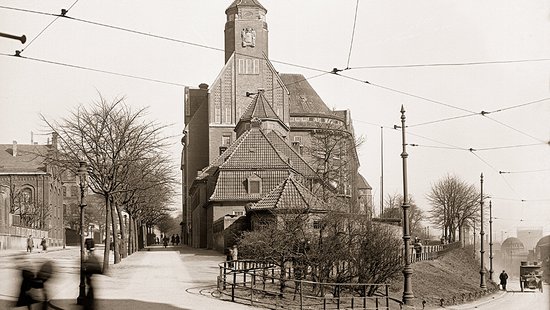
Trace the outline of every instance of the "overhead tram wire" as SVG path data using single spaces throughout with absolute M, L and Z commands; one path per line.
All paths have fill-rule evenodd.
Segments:
M 439 63 L 417 64 L 391 65 L 381 65 L 363 66 L 347 68 L 350 70 L 371 69 L 378 69 L 401 68 L 406 68 L 429 67 L 457 66 L 472 66 L 481 65 L 504 64 L 522 63 L 535 62 L 539 62 L 550 61 L 550 58 L 540 58 L 536 59 L 527 59 L 511 60 L 489 61 L 466 62 L 454 63 Z
M 473 114 L 476 112 L 449 104 L 410 93 L 367 81 L 340 74 L 344 69 L 340 69 L 334 68 L 332 72 L 336 75 L 370 85 L 393 92 L 441 105 Z M 181 40 L 147 33 L 130 29 L 110 25 L 86 20 L 67 16 L 65 15 L 60 16 L 77 21 L 83 22 L 128 32 L 171 41 L 209 49 L 223 52 L 223 49 Z M 311 67 L 293 64 L 286 62 L 271 60 L 274 63 L 278 63 L 320 72 L 324 73 L 327 71 Z M 532 138 L 540 142 L 541 140 L 501 122 L 488 117 L 489 119 L 502 125 Z M 21 10 L 27 12 L 35 13 L 37 11 Z M 19 10 L 15 8 L 8 8 L 10 9 Z M 7 8 L 6 6 L 1 8 Z
M 67 10 L 63 9 L 61 15 L 55 15 L 55 18 L 41 31 L 24 47 L 23 47 L 19 53 L 21 53 L 24 51 L 37 39 L 56 21 L 61 17 L 70 11 L 69 10 L 80 0 L 76 0 Z
M 409 125 L 409 127 L 415 127 L 442 122 L 463 118 L 479 115 L 493 114 L 506 111 L 509 110 L 527 106 L 530 105 L 550 100 L 550 97 L 546 97 L 544 98 L 532 101 L 503 108 L 487 112 L 488 111 L 482 111 L 478 113 L 471 113 L 469 114 L 452 117 L 440 119 L 435 120 L 417 124 Z
M 358 12 L 359 0 L 356 0 L 356 4 L 354 18 L 350 43 L 350 46 L 348 56 L 346 69 L 349 69 L 350 62 L 352 51 L 354 38 L 356 26 L 357 16 Z
M 143 77 L 138 76 L 134 75 L 120 73 L 116 72 L 82 66 L 53 61 L 19 55 L 13 55 L 2 53 L 0 53 L 1 56 L 6 56 L 13 57 L 21 59 L 30 60 L 38 62 L 56 65 L 68 67 L 78 69 L 89 71 L 102 73 L 130 78 L 142 80 L 164 84 L 184 87 L 188 87 L 188 85 L 172 82 Z

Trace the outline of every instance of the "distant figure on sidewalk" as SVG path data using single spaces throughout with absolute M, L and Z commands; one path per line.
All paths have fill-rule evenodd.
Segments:
M 27 237 L 27 252 L 33 253 L 32 252 L 34 246 L 34 242 L 32 238 L 32 235 L 29 235 L 28 239 Z
M 506 288 L 508 276 L 505 271 L 506 270 L 503 270 L 499 277 L 501 286 L 502 286 L 502 290 L 506 291 Z
M 176 236 L 172 234 L 171 239 L 172 246 L 174 246 L 176 241 L 175 237 Z
M 238 259 L 238 252 L 237 245 L 233 245 L 233 247 L 229 250 L 230 252 L 231 258 L 233 261 L 237 261 Z
M 40 244 L 42 246 L 42 250 L 45 251 L 47 250 L 47 241 L 45 237 L 43 237 Z
M 176 234 L 175 240 L 176 246 L 179 245 L 180 241 L 180 237 L 179 234 Z
M 421 259 L 422 247 L 423 249 L 422 244 L 419 238 L 416 237 L 415 239 L 414 248 L 416 255 L 416 259 L 419 260 Z
M 165 248 L 167 247 L 169 240 L 169 238 L 165 235 L 163 239 L 163 244 Z

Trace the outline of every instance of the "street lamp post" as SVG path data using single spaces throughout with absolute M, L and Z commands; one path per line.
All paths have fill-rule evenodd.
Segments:
M 486 289 L 485 274 L 486 274 L 484 266 L 484 231 L 483 208 L 484 204 L 483 189 L 483 174 L 482 172 L 480 179 L 481 188 L 480 205 L 480 209 L 481 214 L 480 221 L 480 272 L 480 288 L 482 289 Z
M 489 204 L 489 212 L 490 218 L 489 222 L 490 226 L 490 230 L 489 234 L 490 238 L 490 244 L 489 242 L 490 249 L 489 253 L 490 263 L 489 278 L 492 282 L 493 280 L 493 271 L 494 273 L 493 266 L 493 249 L 492 230 L 492 201 L 490 201 Z
M 410 256 L 409 258 L 410 248 L 409 213 L 410 206 L 408 200 L 407 168 L 407 159 L 408 155 L 406 151 L 405 122 L 406 118 L 405 114 L 405 110 L 403 106 L 401 106 L 401 118 L 402 140 L 402 152 L 401 154 L 403 170 L 403 202 L 402 206 L 403 212 L 403 230 L 404 252 L 404 267 L 403 271 L 404 279 L 404 288 L 402 300 L 405 305 L 412 305 L 414 297 L 412 290 L 411 278 L 412 274 L 412 269 L 410 265 Z
M 85 196 L 85 192 L 87 185 L 87 166 L 86 162 L 82 161 L 79 164 L 78 173 L 80 189 L 81 198 L 80 203 L 80 263 L 80 275 L 79 294 L 77 298 L 77 305 L 84 305 L 86 297 L 86 291 L 84 272 L 83 273 L 85 251 L 84 244 L 84 209 L 86 206 Z

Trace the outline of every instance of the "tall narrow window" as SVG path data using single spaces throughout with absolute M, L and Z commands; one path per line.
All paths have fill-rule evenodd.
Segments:
M 231 107 L 228 105 L 227 104 L 224 108 L 224 114 L 223 116 L 225 125 L 226 124 L 231 124 Z

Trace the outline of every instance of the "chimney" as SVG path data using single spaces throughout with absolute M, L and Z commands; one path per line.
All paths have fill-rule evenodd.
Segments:
M 52 145 L 53 149 L 57 149 L 58 136 L 57 132 L 52 132 Z
M 15 140 L 13 140 L 12 155 L 14 157 L 18 156 L 17 155 L 17 141 Z

